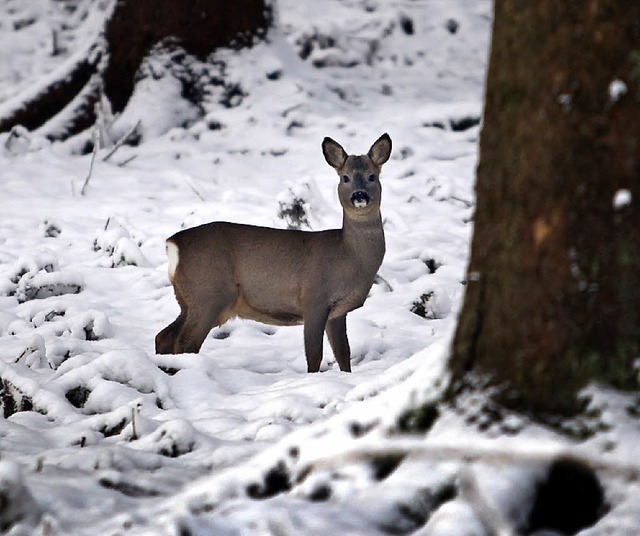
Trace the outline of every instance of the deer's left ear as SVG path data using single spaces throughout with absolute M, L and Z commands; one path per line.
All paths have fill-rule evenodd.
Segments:
M 381 167 L 389 158 L 391 153 L 392 145 L 391 139 L 387 133 L 385 133 L 373 144 L 368 153 L 369 157 L 376 166 Z

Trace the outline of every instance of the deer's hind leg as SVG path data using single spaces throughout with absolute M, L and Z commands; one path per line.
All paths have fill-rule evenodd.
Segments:
M 173 353 L 198 353 L 209 332 L 215 327 L 223 324 L 229 317 L 234 316 L 233 308 L 238 296 L 238 289 L 232 285 L 212 285 L 205 288 L 198 288 L 191 292 L 185 292 L 185 305 L 182 309 L 185 318 L 180 325 L 173 349 Z M 175 321 L 178 323 L 180 317 Z
M 155 344 L 156 354 L 174 354 L 175 342 L 184 324 L 187 317 L 187 306 L 177 287 L 174 284 L 174 292 L 181 310 L 180 314 L 176 319 L 157 334 L 155 338 Z
M 182 310 L 180 314 L 175 320 L 156 335 L 155 340 L 155 344 L 156 354 L 173 354 L 176 340 L 183 326 L 186 319 L 186 313 Z

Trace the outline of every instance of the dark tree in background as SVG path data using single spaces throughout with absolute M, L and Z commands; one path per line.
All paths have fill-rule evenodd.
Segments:
M 575 413 L 579 408 L 575 393 L 592 380 L 620 388 L 636 387 L 638 373 L 633 364 L 640 356 L 640 3 L 636 0 L 496 0 L 477 181 L 477 205 L 466 296 L 453 346 L 451 365 L 456 389 L 470 384 L 478 376 L 504 387 L 500 398 L 503 403 L 538 415 Z
M 103 90 L 116 112 L 122 111 L 133 91 L 136 73 L 143 59 L 156 44 L 169 40 L 179 45 L 187 53 L 202 59 L 218 47 L 227 46 L 238 47 L 250 45 L 254 37 L 264 35 L 271 21 L 271 15 L 263 0 L 118 0 L 111 16 L 105 25 L 104 40 L 96 36 L 95 46 L 85 59 L 69 65 L 63 77 L 50 85 L 33 100 L 25 102 L 6 117 L 0 117 L 0 131 L 8 130 L 15 125 L 22 125 L 31 130 L 39 127 L 64 110 L 69 118 L 63 136 L 73 135 L 91 126 L 96 120 L 94 106 Z M 76 106 L 72 111 L 68 106 Z

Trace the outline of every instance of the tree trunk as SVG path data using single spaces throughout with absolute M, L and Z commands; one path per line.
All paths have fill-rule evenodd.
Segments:
M 254 36 L 264 36 L 270 21 L 270 14 L 263 0 L 166 0 L 119 0 L 114 13 L 107 25 L 106 34 L 110 56 L 110 61 L 105 73 L 105 93 L 111 102 L 114 112 L 119 112 L 124 108 L 133 90 L 135 74 L 143 58 L 153 45 L 167 38 L 175 38 L 185 51 L 202 59 L 215 49 L 224 46 L 240 47 L 250 45 Z
M 576 413 L 580 408 L 575 393 L 592 380 L 621 388 L 636 386 L 638 373 L 633 364 L 640 356 L 640 4 L 635 0 L 536 1 L 496 0 L 493 32 L 477 178 L 477 204 L 466 295 L 453 346 L 451 363 L 454 390 L 473 383 L 474 376 L 501 386 L 501 402 L 537 415 Z
M 21 102 L 4 117 L 0 117 L 0 133 L 20 124 L 32 130 L 40 127 L 75 102 L 77 107 L 68 116 L 62 137 L 67 137 L 82 131 L 96 122 L 94 105 L 99 98 L 100 85 L 111 102 L 114 113 L 123 111 L 133 91 L 136 73 L 144 57 L 155 44 L 167 39 L 174 39 L 186 52 L 202 59 L 215 49 L 222 46 L 238 47 L 250 45 L 254 36 L 263 37 L 271 21 L 271 15 L 263 0 L 192 0 L 187 2 L 180 0 L 117 0 L 113 14 L 106 23 L 104 46 L 98 38 L 87 57 L 72 61 L 59 78 L 33 97 Z M 107 63 L 101 62 L 100 48 L 106 48 Z M 102 77 L 102 84 L 96 84 L 95 76 Z

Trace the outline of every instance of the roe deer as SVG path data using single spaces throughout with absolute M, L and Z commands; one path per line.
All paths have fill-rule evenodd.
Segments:
M 338 143 L 327 137 L 321 145 L 325 159 L 337 172 L 340 178 L 338 193 L 343 210 L 343 228 L 314 232 L 268 228 L 223 222 L 214 222 L 178 232 L 167 240 L 169 275 L 181 311 L 177 319 L 156 335 L 156 352 L 160 354 L 175 353 L 197 353 L 210 330 L 235 316 L 275 325 L 304 324 L 304 343 L 308 372 L 318 372 L 323 354 L 323 334 L 325 330 L 341 371 L 351 372 L 350 350 L 346 329 L 346 314 L 363 305 L 384 257 L 385 245 L 380 209 L 381 189 L 379 178 L 381 167 L 391 155 L 391 138 L 385 133 L 372 146 L 367 155 L 348 155 Z

